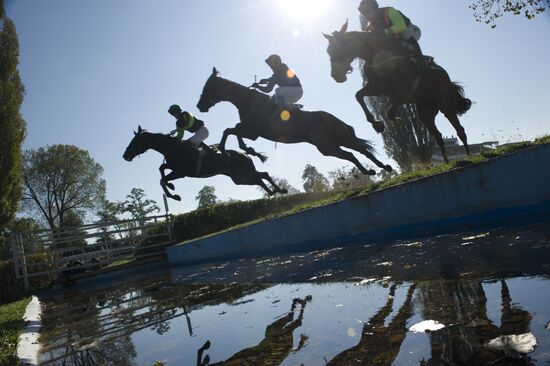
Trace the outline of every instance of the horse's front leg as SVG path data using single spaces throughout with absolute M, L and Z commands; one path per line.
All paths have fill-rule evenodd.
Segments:
M 368 96 L 377 96 L 381 95 L 379 88 L 373 83 L 369 83 L 365 86 L 356 93 L 356 99 L 362 108 L 365 114 L 368 121 L 372 124 L 375 131 L 380 133 L 384 131 L 384 126 L 383 122 L 377 121 L 367 107 L 366 103 L 364 98 Z
M 178 195 L 174 195 L 170 192 L 168 191 L 167 187 L 171 187 L 172 190 L 174 186 L 172 183 L 169 183 L 170 180 L 172 180 L 185 177 L 185 176 L 174 171 L 173 171 L 167 175 L 163 176 L 160 181 L 160 184 L 166 196 L 175 200 L 180 201 L 181 201 L 181 197 Z
M 246 145 L 243 138 L 240 134 L 236 134 L 237 140 L 238 138 L 239 147 L 248 154 L 251 155 L 258 157 L 263 163 L 267 160 L 267 156 L 257 152 L 253 148 Z
M 159 170 L 161 175 L 161 187 L 162 185 L 162 181 L 165 180 L 166 175 L 165 176 L 165 171 L 166 169 L 170 169 L 168 165 L 169 164 L 164 163 L 159 166 Z M 174 186 L 173 184 L 166 181 L 165 182 L 165 184 L 169 189 L 174 190 Z
M 225 149 L 226 139 L 227 141 L 228 136 L 232 134 L 236 134 L 237 129 L 235 128 L 228 128 L 224 130 L 222 138 L 218 146 L 218 148 L 219 150 L 224 151 Z

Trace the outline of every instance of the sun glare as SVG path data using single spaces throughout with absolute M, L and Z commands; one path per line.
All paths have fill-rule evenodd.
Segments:
M 311 19 L 319 17 L 328 12 L 329 8 L 329 0 L 277 0 L 278 3 L 281 7 L 286 16 L 297 19 Z

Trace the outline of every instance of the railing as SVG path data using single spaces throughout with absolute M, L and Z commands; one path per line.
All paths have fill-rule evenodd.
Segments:
M 11 242 L 16 278 L 23 280 L 26 289 L 43 286 L 59 278 L 83 274 L 95 274 L 114 262 L 133 260 L 142 260 L 163 254 L 163 247 L 174 243 L 171 215 L 152 216 L 136 219 L 131 219 L 109 222 L 100 222 L 73 227 L 51 230 L 45 229 L 31 232 L 24 236 L 16 232 L 11 233 Z

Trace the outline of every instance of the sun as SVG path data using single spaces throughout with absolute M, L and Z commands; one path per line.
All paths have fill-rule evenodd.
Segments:
M 280 6 L 286 17 L 297 19 L 312 19 L 320 17 L 328 12 L 330 5 L 330 0 L 278 0 L 277 2 L 279 6 Z

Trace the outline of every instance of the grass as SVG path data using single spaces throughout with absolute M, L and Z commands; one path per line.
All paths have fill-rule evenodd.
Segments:
M 16 302 L 15 302 L 0 306 L 0 365 L 17 365 L 15 354 L 19 335 L 22 331 L 26 323 L 22 319 L 27 305 L 31 299 L 29 298 L 25 298 Z
M 340 201 L 381 189 L 386 188 L 414 180 L 447 172 L 451 170 L 480 163 L 493 158 L 497 158 L 503 156 L 540 145 L 550 143 L 550 134 L 536 139 L 531 142 L 525 142 L 508 144 L 493 150 L 487 150 L 478 155 L 473 155 L 466 158 L 432 166 L 426 169 L 403 173 L 361 188 L 339 191 L 334 191 L 333 194 L 322 199 L 309 202 L 298 205 L 286 211 L 273 214 L 265 215 L 254 220 L 246 222 L 218 231 L 202 236 L 188 239 L 182 243 L 204 238 L 258 223 L 263 221 L 278 218 L 300 212 L 305 210 L 322 206 Z

